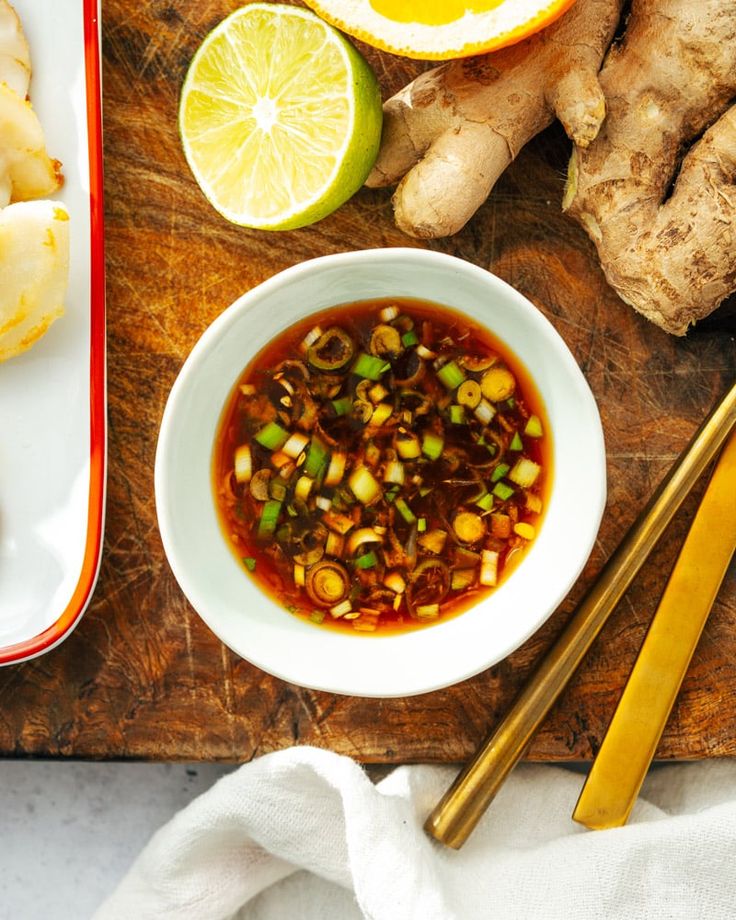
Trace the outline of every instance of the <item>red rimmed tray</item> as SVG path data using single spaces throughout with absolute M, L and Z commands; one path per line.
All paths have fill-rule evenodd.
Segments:
M 101 554 L 104 517 L 106 448 L 105 315 L 99 9 L 97 0 L 14 0 L 30 47 L 33 70 L 30 97 L 44 128 L 49 152 L 61 161 L 66 182 L 56 197 L 68 207 L 71 224 L 70 281 L 65 301 L 66 313 L 34 348 L 0 366 L 0 423 L 4 436 L 0 452 L 5 473 L 0 490 L 0 665 L 18 662 L 50 650 L 67 636 L 85 611 L 96 582 Z

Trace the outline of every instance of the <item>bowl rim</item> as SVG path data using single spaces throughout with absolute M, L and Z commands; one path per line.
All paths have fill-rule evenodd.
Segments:
M 489 271 L 457 257 L 420 248 L 394 247 L 343 252 L 306 260 L 281 271 L 242 294 L 218 315 L 201 335 L 184 362 L 171 389 L 162 418 L 156 452 L 154 477 L 156 509 L 160 534 L 167 559 L 176 580 L 192 607 L 221 641 L 241 657 L 262 670 L 285 681 L 312 689 L 333 693 L 378 698 L 394 698 L 425 693 L 453 685 L 482 672 L 508 656 L 544 624 L 566 596 L 581 573 L 595 543 L 607 498 L 606 455 L 602 426 L 594 396 L 582 372 L 564 340 L 543 313 L 519 291 Z M 189 572 L 179 551 L 172 514 L 173 482 L 170 473 L 177 419 L 183 395 L 195 384 L 196 375 L 212 350 L 241 315 L 284 288 L 291 287 L 327 268 L 353 268 L 357 265 L 382 266 L 404 263 L 403 268 L 427 267 L 464 273 L 513 303 L 527 313 L 526 319 L 555 347 L 555 353 L 582 403 L 575 409 L 586 416 L 586 435 L 593 465 L 592 493 L 575 561 L 559 589 L 548 598 L 538 620 L 491 653 L 479 653 L 465 666 L 431 680 L 413 679 L 410 673 L 382 675 L 380 687 L 356 676 L 354 685 L 330 678 L 305 680 L 288 654 L 276 660 L 244 646 L 227 633 L 193 572 Z M 326 636 L 339 636 L 341 642 L 401 645 L 427 633 L 439 635 L 499 592 L 493 593 L 466 612 L 421 630 L 380 636 L 362 636 L 321 629 L 306 623 L 279 608 L 254 581 L 249 579 L 265 605 L 269 602 L 292 620 Z M 323 308 L 315 306 L 312 310 L 299 308 L 299 319 Z M 545 395 L 533 372 L 529 372 L 546 406 Z M 234 560 L 233 552 L 222 538 L 223 550 Z M 219 420 L 223 406 L 217 404 L 213 411 Z M 351 302 L 340 298 L 333 303 L 335 307 Z M 508 346 L 520 361 L 526 363 L 513 346 Z M 467 314 L 461 307 L 450 306 L 454 311 Z M 230 392 L 238 374 L 228 384 Z M 248 356 L 243 367 L 255 356 Z

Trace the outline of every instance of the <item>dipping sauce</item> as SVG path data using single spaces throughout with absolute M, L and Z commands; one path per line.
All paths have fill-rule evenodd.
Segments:
M 213 459 L 214 493 L 225 535 L 248 576 L 286 609 L 317 624 L 373 634 L 432 624 L 468 608 L 499 584 L 535 538 L 544 508 L 546 486 L 551 480 L 551 451 L 544 410 L 530 376 L 503 344 L 465 315 L 444 306 L 404 299 L 361 302 L 311 315 L 272 340 L 245 369 L 225 407 L 216 440 Z

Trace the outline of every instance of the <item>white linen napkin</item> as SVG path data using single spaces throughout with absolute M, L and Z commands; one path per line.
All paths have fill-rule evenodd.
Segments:
M 428 840 L 422 829 L 423 820 L 456 774 L 454 768 L 425 766 L 400 767 L 375 787 L 360 767 L 348 758 L 306 746 L 266 755 L 223 778 L 156 833 L 110 898 L 98 909 L 94 920 L 291 920 L 476 920 L 531 920 L 632 920 L 636 918 L 718 920 L 736 915 L 736 762 L 671 765 L 651 771 L 627 828 L 590 833 L 569 819 L 584 777 L 559 767 L 523 764 L 514 771 L 465 847 L 456 853 Z

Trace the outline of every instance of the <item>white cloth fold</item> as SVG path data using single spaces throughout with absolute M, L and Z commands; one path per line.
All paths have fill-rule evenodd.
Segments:
M 305 746 L 261 757 L 220 780 L 155 834 L 115 891 L 95 915 L 95 920 L 287 920 L 474 920 L 481 917 L 491 920 L 629 920 L 635 918 L 714 920 L 736 916 L 736 762 L 715 762 L 664 766 L 650 773 L 627 828 L 590 833 L 569 819 L 584 777 L 559 767 L 523 764 L 514 771 L 465 847 L 457 853 L 428 840 L 422 829 L 423 819 L 456 774 L 453 768 L 424 766 L 400 767 L 375 787 L 357 763 L 332 753 Z

